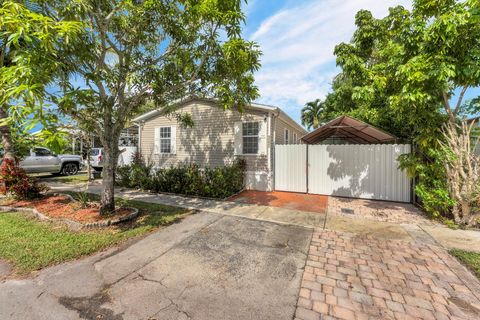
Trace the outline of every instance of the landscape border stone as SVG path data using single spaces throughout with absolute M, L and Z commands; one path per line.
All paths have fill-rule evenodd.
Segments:
M 52 218 L 40 212 L 35 208 L 14 207 L 10 206 L 0 206 L 0 211 L 6 211 L 21 212 L 26 213 L 41 221 L 60 222 L 66 224 L 69 229 L 74 231 L 78 231 L 82 229 L 90 229 L 103 228 L 122 223 L 130 221 L 137 218 L 139 215 L 139 209 L 132 207 L 127 207 L 121 208 L 132 210 L 132 213 L 122 217 L 118 218 L 95 222 L 87 223 L 82 223 L 65 218 Z M 62 193 L 54 193 L 50 195 L 57 196 L 64 196 L 68 198 L 72 201 L 76 201 L 71 195 Z

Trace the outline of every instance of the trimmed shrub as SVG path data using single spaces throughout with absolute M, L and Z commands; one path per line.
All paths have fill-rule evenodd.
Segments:
M 39 183 L 37 179 L 28 176 L 24 170 L 20 168 L 17 162 L 6 158 L 0 166 L 0 193 L 13 195 L 16 199 L 32 199 L 40 197 L 41 192 L 48 190 L 47 186 Z
M 130 165 L 119 167 L 117 171 L 116 181 L 118 185 L 131 188 L 138 188 L 148 190 L 155 192 L 164 192 L 213 198 L 225 198 L 241 191 L 244 187 L 245 161 L 240 159 L 235 161 L 232 165 L 220 167 L 202 169 L 195 164 L 159 169 L 153 169 L 152 166 L 137 162 Z

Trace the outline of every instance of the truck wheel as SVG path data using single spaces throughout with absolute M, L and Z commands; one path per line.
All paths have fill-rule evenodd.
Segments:
M 75 163 L 67 163 L 65 164 L 64 165 L 62 171 L 61 171 L 63 175 L 68 175 L 66 176 L 73 175 L 74 175 L 78 173 L 79 168 L 77 164 Z

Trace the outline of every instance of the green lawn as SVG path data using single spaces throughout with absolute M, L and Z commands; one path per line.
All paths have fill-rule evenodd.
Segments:
M 139 208 L 142 214 L 135 222 L 119 227 L 90 231 L 72 232 L 62 226 L 41 222 L 20 213 L 0 213 L 0 258 L 4 259 L 13 263 L 15 267 L 15 273 L 21 275 L 58 263 L 77 258 L 81 256 L 90 254 L 109 246 L 117 244 L 129 238 L 145 234 L 163 225 L 167 225 L 180 219 L 188 213 L 187 210 L 161 205 L 118 199 L 120 204 Z M 99 196 L 89 195 L 94 199 Z
M 476 276 L 480 279 L 480 253 L 475 252 L 471 252 L 458 249 L 453 249 L 449 251 L 451 252 L 450 253 L 457 258 L 457 259 L 471 270 L 473 271 Z
M 39 179 L 40 181 L 45 182 L 58 182 L 69 183 L 73 184 L 86 182 L 88 179 L 88 175 L 84 172 L 80 172 L 80 173 L 70 176 L 55 175 L 49 174 L 33 174 L 31 175 Z

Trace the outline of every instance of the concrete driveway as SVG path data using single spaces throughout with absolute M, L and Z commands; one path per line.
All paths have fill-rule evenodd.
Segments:
M 0 284 L 0 319 L 221 319 L 292 319 L 296 310 L 297 297 L 313 229 L 302 227 L 210 213 L 199 213 L 185 219 L 180 223 L 161 230 L 126 248 L 114 249 L 77 261 L 46 269 L 33 279 L 7 281 Z

